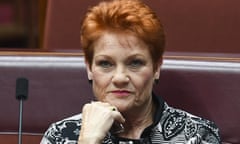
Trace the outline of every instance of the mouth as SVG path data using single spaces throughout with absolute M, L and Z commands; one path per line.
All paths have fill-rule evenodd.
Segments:
M 121 97 L 125 97 L 129 96 L 132 92 L 127 90 L 113 90 L 115 91 L 111 91 L 111 92 L 114 96 Z

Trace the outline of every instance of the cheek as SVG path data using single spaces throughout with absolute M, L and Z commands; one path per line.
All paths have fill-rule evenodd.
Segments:
M 92 74 L 93 84 L 93 91 L 96 98 L 101 101 L 105 98 L 105 92 L 109 84 L 109 80 L 110 81 L 107 75 L 105 75 L 102 73 L 95 71 L 94 70 Z
M 135 86 L 138 91 L 139 95 L 142 95 L 143 96 L 151 94 L 152 90 L 153 82 L 153 73 L 150 71 L 146 71 L 140 74 L 136 77 L 134 78 L 135 80 Z

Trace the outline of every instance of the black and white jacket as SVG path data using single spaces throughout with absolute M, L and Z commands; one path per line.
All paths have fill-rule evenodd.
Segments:
M 153 95 L 153 98 L 156 103 L 157 107 L 156 113 L 154 117 L 154 123 L 150 126 L 145 129 L 142 134 L 140 139 L 131 139 L 121 138 L 111 134 L 110 131 L 101 144 L 221 144 L 220 138 L 219 131 L 215 124 L 210 121 L 193 115 L 182 110 L 176 109 L 169 106 L 163 101 L 161 97 Z M 41 144 L 76 144 L 79 136 L 79 132 L 81 129 L 81 113 L 72 117 L 64 119 L 51 125 L 45 133 L 42 139 Z

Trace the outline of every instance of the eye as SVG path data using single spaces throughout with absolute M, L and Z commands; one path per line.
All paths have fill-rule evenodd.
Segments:
M 143 60 L 139 59 L 134 59 L 130 61 L 128 65 L 132 68 L 138 68 L 146 64 L 145 63 Z
M 106 60 L 99 60 L 101 61 L 97 62 L 97 65 L 103 68 L 109 68 L 113 66 L 113 65 L 110 61 Z

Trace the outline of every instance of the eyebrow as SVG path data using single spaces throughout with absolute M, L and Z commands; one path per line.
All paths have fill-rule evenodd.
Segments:
M 141 54 L 137 53 L 135 54 L 134 54 L 127 56 L 127 59 L 136 57 L 140 57 L 144 58 L 145 56 Z M 112 59 L 112 56 L 110 55 L 101 54 L 96 56 L 95 57 L 95 58 L 102 57 L 110 59 Z

